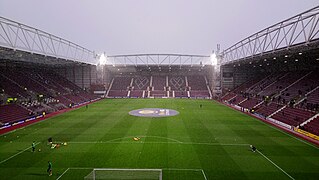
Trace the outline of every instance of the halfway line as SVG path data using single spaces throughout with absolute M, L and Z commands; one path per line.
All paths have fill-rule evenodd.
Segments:
M 193 142 L 142 142 L 144 141 L 136 142 L 122 142 L 124 141 L 117 142 L 113 142 L 105 141 L 107 142 L 99 141 L 94 141 L 80 142 L 72 141 L 74 142 L 69 142 L 67 143 L 74 144 L 169 144 L 192 145 L 206 145 L 219 146 L 217 145 L 224 146 L 247 146 L 250 144 L 236 144 L 232 143 L 226 144 L 228 143 L 208 143 L 202 142 L 204 143 L 197 142 L 199 143 Z

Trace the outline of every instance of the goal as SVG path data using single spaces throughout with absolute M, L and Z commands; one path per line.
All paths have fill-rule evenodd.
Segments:
M 105 168 L 94 168 L 92 172 L 91 172 L 83 179 L 90 180 L 104 180 L 102 179 L 123 180 L 162 180 L 162 170 L 160 169 L 123 169 Z

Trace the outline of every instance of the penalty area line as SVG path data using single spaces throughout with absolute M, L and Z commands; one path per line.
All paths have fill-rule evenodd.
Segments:
M 206 174 L 205 173 L 203 169 L 201 171 L 203 175 L 205 180 L 207 180 Z
M 84 169 L 101 170 L 110 170 L 121 171 L 125 170 L 130 171 L 158 171 L 162 172 L 163 170 L 166 171 L 194 171 L 201 172 L 205 180 L 207 180 L 206 174 L 205 173 L 203 169 L 191 169 L 175 168 L 171 168 L 153 169 L 139 169 L 121 168 L 103 168 L 85 167 L 69 167 L 59 176 L 58 176 L 56 180 L 57 180 L 61 179 L 63 175 L 64 175 L 69 171 L 73 169 L 78 170 Z
M 59 180 L 70 168 L 68 168 L 55 180 Z
M 256 150 L 260 155 L 261 155 L 272 164 L 281 171 L 289 177 L 290 179 L 295 180 L 295 179 L 280 167 L 266 156 L 262 153 L 260 151 Z
M 1 164 L 9 160 L 22 153 L 32 148 L 32 146 L 29 147 L 13 155 L 6 159 L 1 161 L 0 164 Z M 34 145 L 36 145 L 40 144 L 40 142 L 38 142 Z

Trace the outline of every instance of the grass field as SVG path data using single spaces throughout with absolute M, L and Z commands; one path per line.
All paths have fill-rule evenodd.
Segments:
M 163 179 L 315 179 L 319 178 L 319 149 L 311 144 L 287 134 L 258 120 L 210 100 L 166 99 L 108 99 L 91 104 L 88 109 L 83 107 L 7 134 L 0 136 L 0 179 L 83 179 L 95 168 L 158 169 L 162 169 Z M 172 117 L 150 118 L 129 116 L 128 112 L 139 108 L 168 108 L 178 110 L 180 114 Z M 50 149 L 47 145 L 47 137 L 52 137 L 55 142 L 67 142 L 68 146 L 62 146 L 58 149 Z M 53 176 L 49 177 L 46 172 L 48 159 L 53 162 Z M 41 152 L 32 153 L 30 147 L 33 140 L 37 142 L 36 150 L 41 149 Z M 250 151 L 249 144 L 255 145 L 260 150 L 254 153 Z M 134 136 L 140 137 L 139 141 L 132 140 Z M 203 107 L 199 108 L 200 103 Z

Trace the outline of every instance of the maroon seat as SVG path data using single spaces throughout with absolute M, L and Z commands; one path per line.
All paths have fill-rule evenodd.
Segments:
M 3 124 L 17 121 L 26 119 L 31 116 L 30 115 L 29 113 L 32 112 L 18 105 L 14 104 L 10 104 L 8 105 L 4 105 L 0 106 L 0 122 Z
M 313 134 L 318 135 L 319 135 L 319 117 L 318 117 L 314 119 L 305 125 L 304 124 L 303 129 Z
M 272 118 L 273 118 L 280 121 L 285 122 L 285 123 L 290 125 L 297 126 L 301 124 L 303 122 L 307 120 L 311 117 L 315 115 L 315 113 L 310 111 L 307 111 L 302 109 L 287 107 L 281 111 L 275 114 Z
M 260 100 L 253 98 L 251 98 L 247 100 L 240 104 L 240 106 L 246 108 L 251 109 L 255 106 L 260 102 Z

